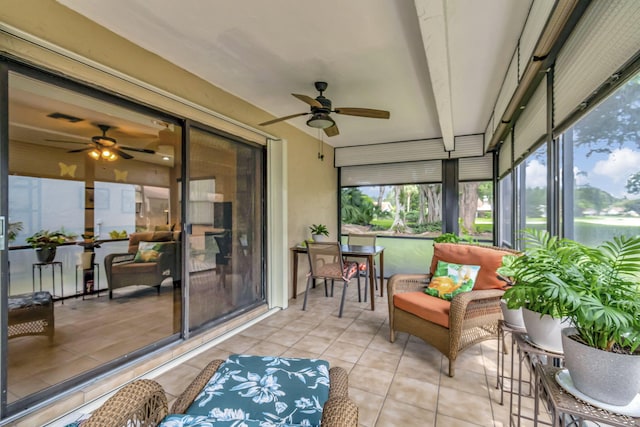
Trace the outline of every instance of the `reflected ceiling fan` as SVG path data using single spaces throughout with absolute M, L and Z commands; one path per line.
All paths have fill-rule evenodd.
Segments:
M 72 153 L 88 151 L 89 156 L 96 160 L 101 159 L 113 161 L 121 157 L 124 159 L 133 159 L 134 157 L 122 150 L 152 154 L 156 154 L 154 150 L 142 148 L 128 147 L 122 146 L 117 143 L 116 139 L 105 135 L 113 126 L 102 124 L 97 124 L 97 127 L 102 131 L 102 135 L 98 135 L 91 137 L 91 142 L 84 143 L 76 141 L 47 139 L 47 141 L 81 144 L 88 145 L 84 148 L 69 150 L 68 153 Z
M 296 94 L 291 95 L 310 105 L 310 111 L 286 116 L 260 123 L 260 126 L 265 126 L 296 117 L 312 114 L 312 116 L 307 122 L 308 126 L 316 128 L 323 129 L 326 135 L 330 137 L 338 135 L 339 131 L 335 121 L 331 118 L 330 113 L 372 118 L 385 119 L 389 119 L 390 115 L 389 111 L 364 108 L 357 108 L 337 107 L 333 110 L 331 100 L 323 96 L 323 92 L 327 89 L 328 83 L 319 81 L 314 83 L 315 87 L 320 93 L 315 99 L 306 95 Z

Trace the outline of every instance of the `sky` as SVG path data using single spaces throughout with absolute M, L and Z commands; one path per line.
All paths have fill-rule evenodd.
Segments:
M 578 186 L 588 185 L 603 190 L 617 198 L 622 198 L 626 197 L 632 199 L 640 198 L 640 195 L 634 195 L 627 193 L 625 188 L 628 177 L 635 173 L 640 171 L 640 149 L 626 146 L 614 149 L 609 153 L 594 153 L 587 158 L 588 149 L 584 147 L 574 147 L 574 177 Z M 537 159 L 532 157 L 527 163 L 527 188 L 546 187 L 546 166 Z

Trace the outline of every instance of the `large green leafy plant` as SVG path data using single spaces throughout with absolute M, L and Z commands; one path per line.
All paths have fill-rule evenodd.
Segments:
M 504 256 L 502 267 L 498 270 L 499 274 L 511 278 L 516 284 L 505 292 L 504 297 L 509 308 L 525 307 L 533 311 L 555 317 L 567 316 L 576 328 L 583 343 L 607 351 L 637 352 L 640 345 L 640 237 L 616 237 L 594 248 L 588 247 L 572 240 L 554 237 L 543 231 L 529 229 L 522 231 L 526 250 L 522 256 Z

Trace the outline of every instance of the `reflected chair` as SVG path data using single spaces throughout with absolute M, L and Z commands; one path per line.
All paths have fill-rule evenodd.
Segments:
M 359 275 L 369 278 L 370 268 L 373 268 L 375 288 L 378 291 L 378 283 L 374 257 L 374 266 L 369 266 L 368 258 L 364 257 L 352 257 L 346 256 L 345 261 L 356 262 L 358 265 Z M 350 234 L 349 233 L 347 243 L 348 245 L 369 246 L 376 246 L 376 235 Z M 367 300 L 367 286 L 365 285 L 364 298 L 365 303 Z
M 306 310 L 307 298 L 310 286 L 315 279 L 323 279 L 325 282 L 325 296 L 327 296 L 326 280 L 332 280 L 331 296 L 333 296 L 333 287 L 335 281 L 340 281 L 344 284 L 343 289 L 338 317 L 342 317 L 343 309 L 348 283 L 354 277 L 358 277 L 358 300 L 361 301 L 360 280 L 358 274 L 358 264 L 354 262 L 345 262 L 342 255 L 340 243 L 336 242 L 306 242 L 310 269 L 307 282 L 302 310 Z
M 109 291 L 109 298 L 113 298 L 113 290 L 129 286 L 145 286 L 156 287 L 159 295 L 161 283 L 170 276 L 174 282 L 179 281 L 179 232 L 162 231 L 148 232 L 130 233 L 128 253 L 115 253 L 107 255 L 104 260 L 105 269 Z

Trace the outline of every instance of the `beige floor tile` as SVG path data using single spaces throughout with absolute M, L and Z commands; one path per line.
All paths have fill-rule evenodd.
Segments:
M 349 397 L 355 402 L 358 407 L 358 411 L 359 425 L 368 427 L 372 427 L 376 425 L 376 420 L 382 408 L 384 401 L 384 397 L 362 390 L 353 388 L 349 388 Z
M 469 370 L 457 368 L 455 373 L 455 377 L 452 378 L 447 375 L 442 375 L 440 382 L 441 386 L 463 391 L 481 396 L 484 398 L 488 397 L 489 389 L 486 376 Z M 495 387 L 495 381 L 492 380 L 491 387 Z
M 388 398 L 435 412 L 438 405 L 438 386 L 432 383 L 407 377 L 401 376 L 394 379 L 389 389 Z
M 441 368 L 444 359 L 440 354 L 436 355 L 432 353 L 428 353 L 422 358 L 417 358 L 404 355 L 399 362 L 396 375 L 404 376 L 430 382 L 438 385 L 441 374 Z
M 331 344 L 333 340 L 332 339 L 309 335 L 307 335 L 294 344 L 292 348 L 300 349 L 308 352 L 320 354 L 324 353 Z
M 447 416 L 441 414 L 437 414 L 436 419 L 435 427 L 476 427 L 481 425 L 477 424 L 467 421 Z
M 217 347 L 221 349 L 230 351 L 232 353 L 237 353 L 239 354 L 244 353 L 250 348 L 261 341 L 255 338 L 240 335 L 236 335 L 220 343 Z
M 365 347 L 359 346 L 354 344 L 350 344 L 343 342 L 334 342 L 327 348 L 323 354 L 323 357 L 326 356 L 334 357 L 340 359 L 353 363 L 357 362 L 366 349 Z
M 393 378 L 393 374 L 389 372 L 357 365 L 351 370 L 349 377 L 349 383 L 351 387 L 357 388 L 368 391 L 375 394 L 383 396 L 386 394 Z
M 368 348 L 359 359 L 358 364 L 364 366 L 391 372 L 396 372 L 401 357 L 400 355 L 376 350 Z
M 364 332 L 360 332 L 350 331 L 346 330 L 345 332 L 340 335 L 337 339 L 339 341 L 366 347 L 370 344 L 373 338 L 373 335 Z
M 278 330 L 265 339 L 267 340 L 285 346 L 289 347 L 293 345 L 305 336 L 307 333 L 303 331 L 296 331 L 288 329 L 278 329 Z
M 155 381 L 161 384 L 166 392 L 176 396 L 180 395 L 187 387 L 195 377 L 199 374 L 201 370 L 187 364 L 182 364 L 155 378 Z
M 480 396 L 462 391 L 441 386 L 439 394 L 437 413 L 454 418 L 485 426 L 493 425 L 493 417 L 491 404 L 487 396 Z
M 279 356 L 285 352 L 289 348 L 274 342 L 266 341 L 262 341 L 257 343 L 246 351 L 249 354 L 263 356 Z
M 377 427 L 389 427 L 393 426 L 412 427 L 428 427 L 434 425 L 435 413 L 425 409 L 387 398 L 382 408 L 381 412 L 375 425 Z
M 251 327 L 246 329 L 242 331 L 240 335 L 260 339 L 264 339 L 268 337 L 279 330 L 279 328 L 260 324 L 256 324 Z

